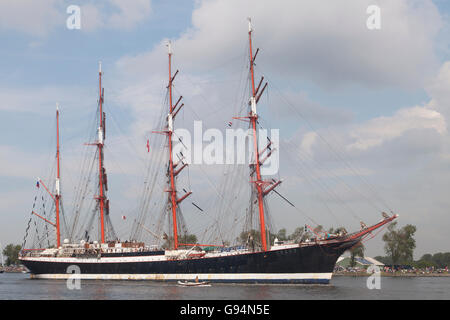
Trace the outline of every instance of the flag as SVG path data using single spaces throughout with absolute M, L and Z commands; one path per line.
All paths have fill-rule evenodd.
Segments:
M 232 126 L 232 122 L 229 122 L 228 125 L 230 128 Z
M 126 218 L 126 216 L 122 216 L 122 219 L 125 220 Z
M 147 146 L 146 144 L 147 148 L 148 153 L 150 148 L 149 143 L 149 139 L 147 139 Z
M 39 181 L 36 182 L 36 187 L 39 188 L 40 186 Z

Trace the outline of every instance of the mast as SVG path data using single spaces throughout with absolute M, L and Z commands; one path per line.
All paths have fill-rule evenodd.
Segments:
M 172 77 L 171 65 L 172 49 L 170 41 L 168 42 L 168 62 L 169 82 L 168 86 L 169 94 L 169 113 L 167 117 L 167 129 L 166 133 L 168 137 L 169 163 L 169 190 L 167 190 L 169 193 L 168 201 L 171 208 L 173 227 L 174 249 L 178 249 L 179 244 L 178 241 L 177 218 L 177 207 L 180 202 L 189 196 L 193 192 L 188 192 L 181 198 L 177 199 L 177 192 L 175 182 L 175 178 L 187 164 L 183 164 L 176 172 L 175 169 L 179 163 L 174 164 L 172 149 L 173 122 L 176 115 L 183 106 L 185 104 L 178 105 L 182 98 L 181 96 L 174 105 L 173 100 L 172 87 L 173 81 L 178 73 L 178 69 Z
M 57 142 L 57 153 L 56 151 L 57 159 L 57 175 L 55 185 L 55 197 L 54 197 L 56 212 L 56 236 L 57 248 L 59 248 L 61 243 L 60 228 L 60 200 L 61 196 L 60 191 L 60 157 L 59 134 L 59 110 L 58 105 L 57 103 L 56 114 L 56 126 L 57 134 L 56 132 Z
M 99 194 L 98 198 L 100 211 L 100 219 L 101 239 L 101 243 L 105 243 L 105 227 L 104 218 L 105 202 L 106 198 L 104 192 L 104 175 L 103 158 L 104 136 L 105 131 L 104 124 L 104 116 L 102 108 L 103 100 L 102 76 L 101 63 L 99 61 L 99 117 L 98 140 L 97 144 L 98 150 L 98 155 L 99 177 Z
M 249 116 L 253 135 L 254 147 L 255 160 L 256 178 L 255 184 L 257 192 L 258 204 L 259 212 L 260 228 L 262 248 L 263 251 L 267 251 L 267 245 L 265 223 L 264 211 L 263 194 L 262 186 L 263 182 L 261 178 L 260 164 L 258 146 L 258 139 L 256 129 L 256 123 L 258 116 L 256 110 L 256 92 L 254 74 L 254 58 L 252 50 L 252 28 L 251 21 L 249 18 L 249 44 L 250 66 L 251 79 L 252 91 L 252 95 L 250 99 L 251 111 Z
M 250 182 L 254 183 L 257 195 L 262 250 L 266 252 L 268 248 L 267 241 L 267 236 L 265 222 L 264 197 L 277 187 L 283 181 L 279 180 L 277 181 L 273 179 L 267 180 L 262 180 L 261 173 L 261 166 L 271 155 L 275 149 L 271 148 L 272 142 L 268 137 L 268 143 L 265 148 L 261 151 L 258 150 L 258 136 L 257 132 L 258 116 L 256 106 L 263 93 L 267 86 L 267 81 L 261 89 L 261 87 L 264 77 L 262 76 L 256 88 L 255 84 L 254 67 L 254 62 L 259 50 L 258 48 L 253 56 L 252 43 L 252 31 L 253 31 L 250 18 L 248 18 L 249 51 L 251 86 L 252 89 L 249 103 L 250 107 L 249 115 L 245 117 L 232 117 L 236 119 L 249 121 L 252 132 L 255 158 L 255 164 L 250 164 L 251 172 L 250 176 L 256 175 L 256 179 Z M 266 156 L 261 160 L 261 156 L 266 152 L 267 152 Z
M 172 97 L 172 85 L 171 62 L 172 51 L 171 48 L 171 44 L 169 41 L 168 49 L 168 53 L 169 83 L 169 103 L 168 126 L 169 160 L 170 187 L 170 198 L 172 213 L 173 228 L 174 240 L 174 249 L 178 249 L 178 236 L 176 216 L 176 194 L 174 170 L 173 164 L 172 153 L 172 139 L 173 121 L 172 114 L 173 110 Z

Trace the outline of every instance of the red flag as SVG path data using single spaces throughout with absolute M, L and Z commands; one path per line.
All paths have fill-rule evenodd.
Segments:
M 122 219 L 125 220 L 126 218 L 126 216 L 122 216 Z
M 147 139 L 147 146 L 146 144 L 147 148 L 148 153 L 150 148 L 149 143 L 149 139 Z

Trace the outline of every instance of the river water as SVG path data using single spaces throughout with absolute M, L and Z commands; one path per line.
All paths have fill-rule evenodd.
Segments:
M 166 283 L 143 281 L 119 281 L 81 280 L 79 289 L 69 289 L 66 280 L 31 280 L 29 274 L 15 273 L 2 273 L 0 277 L 0 300 L 33 300 L 37 299 L 54 300 L 78 299 L 85 300 L 112 300 L 117 299 L 124 300 L 179 300 L 183 299 L 196 300 L 303 300 L 307 299 L 322 300 L 348 299 L 379 300 L 434 299 L 432 300 L 450 299 L 450 277 L 380 277 L 380 289 L 367 289 L 367 277 L 349 277 L 341 276 L 333 277 L 329 285 L 252 285 L 214 284 L 210 287 L 181 287 L 171 282 Z

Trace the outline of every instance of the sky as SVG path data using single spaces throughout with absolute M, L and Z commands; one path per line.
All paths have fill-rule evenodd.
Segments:
M 95 117 L 98 94 L 98 62 L 102 61 L 105 106 L 108 117 L 106 167 L 109 173 L 113 215 L 119 224 L 124 222 L 117 218 L 135 208 L 148 158 L 145 143 L 161 112 L 167 81 L 167 41 L 171 39 L 175 69 L 180 69 L 176 90 L 185 100 L 182 127 L 191 128 L 193 120 L 202 120 L 205 127 L 223 129 L 242 107 L 242 75 L 246 76 L 248 17 L 252 17 L 254 46 L 260 48 L 256 64 L 257 79 L 263 74 L 270 84 L 261 104 L 261 121 L 267 127 L 280 129 L 280 177 L 283 181 L 278 190 L 316 221 L 326 227 L 346 226 L 347 230 L 359 229 L 359 219 L 370 225 L 379 221 L 382 210 L 399 214 L 398 225 L 414 224 L 417 228 L 415 259 L 423 254 L 449 251 L 450 203 L 450 137 L 447 123 L 450 118 L 450 97 L 449 2 L 442 0 L 396 0 L 304 1 L 198 0 L 194 1 L 130 0 L 75 1 L 55 0 L 1 0 L 0 5 L 0 212 L 0 244 L 21 243 L 36 192 L 36 177 L 47 177 L 55 155 L 55 109 L 58 102 L 61 110 L 62 171 L 68 199 L 78 177 L 77 171 L 90 125 Z M 290 232 L 309 221 L 272 194 L 271 212 L 278 228 L 286 228 Z M 209 170 L 210 178 L 220 180 L 219 170 L 191 165 L 188 172 L 194 187 L 196 203 L 208 206 L 215 194 L 205 186 L 202 170 Z M 383 255 L 382 233 L 366 243 L 368 256 Z M 380 7 L 380 28 L 372 30 L 367 27 L 369 5 Z M 80 29 L 68 29 L 69 5 L 80 6 Z

